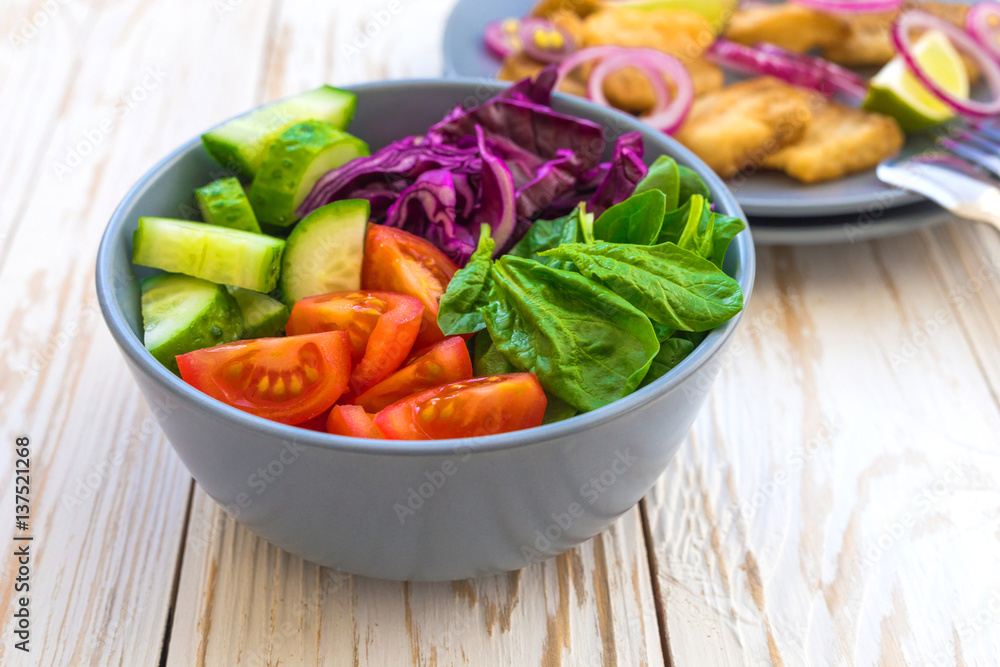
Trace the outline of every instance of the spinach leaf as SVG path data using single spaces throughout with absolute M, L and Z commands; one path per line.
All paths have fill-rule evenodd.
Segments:
M 659 234 L 666 208 L 666 199 L 664 194 L 658 190 L 649 190 L 644 193 L 630 197 L 624 201 L 609 208 L 595 221 L 593 231 L 595 240 L 646 245 L 653 243 Z
M 539 253 L 565 243 L 576 243 L 585 241 L 585 232 L 587 222 L 593 223 L 593 215 L 586 213 L 582 204 L 565 216 L 552 221 L 541 220 L 534 222 L 526 235 L 506 254 L 534 260 L 554 267 L 569 270 L 573 269 L 570 264 L 551 258 L 542 258 Z
M 678 166 L 679 178 L 679 187 L 678 204 L 683 205 L 692 195 L 699 194 L 711 203 L 712 200 L 711 193 L 708 187 L 698 174 L 689 168 L 684 166 Z
M 746 223 L 742 220 L 738 218 L 718 213 L 714 214 L 713 247 L 712 260 L 718 267 L 722 268 L 728 248 L 734 237 L 746 228 Z
M 739 284 L 709 261 L 672 243 L 644 246 L 599 242 L 594 244 L 572 244 L 560 246 L 543 254 L 571 261 L 584 276 L 597 279 L 637 308 L 655 322 L 684 331 L 707 331 L 734 317 L 743 308 L 743 295 Z
M 657 238 L 655 244 L 659 244 L 669 242 L 674 243 L 678 243 L 691 214 L 692 203 L 696 200 L 692 198 L 678 208 L 665 213 L 662 226 Z
M 474 374 L 478 377 L 518 372 L 519 369 L 503 356 L 493 343 L 488 331 L 483 330 L 476 335 L 473 365 Z
M 651 323 L 641 312 L 609 289 L 576 273 L 554 269 L 524 258 L 505 256 L 493 263 L 489 302 L 482 310 L 488 331 L 497 349 L 520 369 L 535 373 L 546 392 L 560 398 L 581 411 L 593 410 L 629 394 L 637 388 L 659 348 Z
M 547 424 L 562 421 L 576 415 L 579 412 L 571 405 L 557 396 L 546 393 L 547 401 L 546 409 L 544 413 L 542 423 Z
M 640 386 L 644 387 L 663 376 L 675 367 L 692 352 L 695 346 L 691 341 L 679 338 L 672 338 L 662 342 L 658 353 L 654 358 L 649 371 Z
M 711 210 L 707 201 L 701 195 L 695 195 L 689 200 L 690 206 L 689 217 L 678 241 L 677 245 L 711 261 L 713 253 L 714 214 Z
M 483 223 L 477 248 L 470 258 L 466 266 L 458 270 L 449 283 L 446 292 L 441 296 L 438 325 L 446 336 L 474 333 L 486 327 L 479 309 L 484 306 L 489 290 L 490 270 L 495 243 L 491 237 L 489 225 Z
M 657 337 L 657 339 L 661 344 L 672 337 L 676 332 L 676 330 L 658 323 L 653 322 L 654 331 Z
M 632 196 L 638 195 L 650 190 L 660 190 L 665 196 L 665 209 L 669 211 L 677 208 L 679 204 L 679 192 L 680 180 L 678 166 L 672 157 L 663 155 L 658 158 L 649 169 L 646 176 L 637 184 Z

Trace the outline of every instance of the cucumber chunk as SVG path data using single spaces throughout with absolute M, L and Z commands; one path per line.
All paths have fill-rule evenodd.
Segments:
M 293 125 L 306 120 L 318 120 L 330 123 L 340 130 L 346 128 L 353 116 L 356 105 L 356 97 L 353 93 L 328 86 L 322 87 L 272 104 L 234 119 L 202 136 L 202 142 L 208 153 L 221 165 L 227 169 L 247 178 L 253 177 L 259 168 L 268 147 L 280 134 Z
M 254 233 L 261 233 L 261 229 L 242 185 L 237 178 L 223 178 L 195 190 L 196 199 L 204 220 L 207 223 Z
M 289 308 L 282 303 L 265 294 L 229 285 L 228 292 L 235 298 L 244 321 L 243 339 L 274 337 L 282 334 L 290 314 Z
M 284 303 L 291 305 L 305 297 L 334 292 L 360 289 L 364 244 L 370 212 L 369 202 L 361 198 L 331 203 L 312 212 L 297 225 L 289 236 L 282 264 L 281 286 Z
M 285 241 L 273 237 L 202 223 L 151 217 L 139 218 L 138 228 L 133 236 L 133 263 L 201 278 L 216 283 L 241 287 L 261 292 L 269 292 L 277 283 Z
M 370 154 L 367 145 L 362 141 L 328 123 L 317 121 L 307 121 L 295 125 L 284 131 L 269 147 L 253 181 L 250 192 L 250 202 L 260 222 L 287 227 L 299 219 L 296 210 L 322 175 L 354 158 Z
M 174 373 L 179 373 L 175 356 L 199 349 L 239 340 L 244 328 L 243 319 L 236 301 L 223 286 L 185 275 L 168 273 L 145 278 L 141 284 L 141 310 L 144 331 L 143 340 L 145 346 L 155 358 Z

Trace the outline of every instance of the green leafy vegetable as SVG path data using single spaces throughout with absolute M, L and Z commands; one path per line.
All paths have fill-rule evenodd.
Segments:
M 543 254 L 571 261 L 584 276 L 599 280 L 654 321 L 669 327 L 686 331 L 707 331 L 727 321 L 743 308 L 743 295 L 739 284 L 709 261 L 672 243 L 644 246 L 599 242 L 594 244 L 569 244 L 547 251 Z
M 708 187 L 698 174 L 689 168 L 684 166 L 678 166 L 679 178 L 679 188 L 678 203 L 682 205 L 687 202 L 690 197 L 696 194 L 700 194 L 711 203 L 712 199 L 711 193 Z
M 488 331 L 483 330 L 476 334 L 473 366 L 474 374 L 478 377 L 518 372 L 518 368 L 511 363 L 497 348 L 491 338 Z
M 637 185 L 632 196 L 641 194 L 650 190 L 660 190 L 665 196 L 665 209 L 669 211 L 677 208 L 679 204 L 679 195 L 680 179 L 678 166 L 673 158 L 663 155 L 658 158 L 649 169 L 647 174 Z
M 544 424 L 549 424 L 565 420 L 576 415 L 579 412 L 571 405 L 557 396 L 546 393 L 547 403 L 542 422 Z
M 438 315 L 438 325 L 446 336 L 474 333 L 483 329 L 485 325 L 479 309 L 485 305 L 489 289 L 489 279 L 495 243 L 491 237 L 489 225 L 483 224 L 481 230 L 478 246 L 466 266 L 455 273 L 440 301 L 440 309 Z
M 694 195 L 689 201 L 690 206 L 689 217 L 677 243 L 678 246 L 711 261 L 713 253 L 714 215 L 708 202 L 700 195 Z
M 609 289 L 576 273 L 554 269 L 524 258 L 505 256 L 494 262 L 488 304 L 481 310 L 488 330 L 497 349 L 520 369 L 535 373 L 544 389 L 582 411 L 593 410 L 629 394 L 637 388 L 659 348 L 651 323 L 640 311 Z
M 660 344 L 671 338 L 676 333 L 676 329 L 662 325 L 653 321 L 654 331 Z
M 720 268 L 722 268 L 728 248 L 733 238 L 746 228 L 746 223 L 742 220 L 732 216 L 716 213 L 714 215 L 713 246 L 712 261 Z
M 695 345 L 691 341 L 679 338 L 672 338 L 662 342 L 659 352 L 654 358 L 649 371 L 640 386 L 644 387 L 663 376 L 675 367 L 694 350 Z
M 607 209 L 594 223 L 594 237 L 599 241 L 648 245 L 656 240 L 660 231 L 666 209 L 666 196 L 658 190 L 649 190 L 642 194 L 635 195 Z
M 534 222 L 527 233 L 507 254 L 534 260 L 554 267 L 570 270 L 572 268 L 565 263 L 552 258 L 542 258 L 539 253 L 566 243 L 576 243 L 585 241 L 585 232 L 588 220 L 591 226 L 593 222 L 593 214 L 586 214 L 583 203 L 564 217 L 549 221 L 541 220 Z

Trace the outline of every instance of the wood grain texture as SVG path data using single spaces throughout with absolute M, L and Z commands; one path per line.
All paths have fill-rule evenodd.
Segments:
M 558 558 L 506 575 L 440 584 L 390 582 L 351 576 L 305 562 L 263 541 L 237 524 L 200 490 L 195 495 L 167 665 L 435 665 L 657 665 L 663 662 L 638 509 L 628 513 L 603 535 Z
M 761 248 L 755 295 L 733 352 L 719 367 L 718 385 L 686 444 L 646 500 L 671 657 L 678 664 L 759 665 L 993 665 L 1000 652 L 1000 537 L 995 489 L 1000 481 L 996 379 L 999 266 L 996 240 L 977 228 L 956 225 L 880 242 L 811 249 Z
M 0 154 L 0 216 L 5 234 L 0 278 L 6 297 L 0 301 L 0 425 L 4 444 L 25 433 L 32 439 L 32 653 L 14 650 L 11 641 L 12 578 L 18 564 L 8 548 L 1 559 L 4 585 L 0 593 L 0 665 L 157 664 L 167 623 L 191 486 L 190 478 L 157 427 L 150 407 L 143 403 L 98 313 L 93 284 L 97 244 L 110 214 L 133 182 L 168 151 L 229 111 L 249 106 L 257 92 L 253 58 L 237 57 L 233 45 L 243 44 L 252 54 L 261 54 L 268 7 L 246 7 L 240 16 L 221 22 L 210 5 L 194 0 L 165 2 L 64 2 L 34 37 L 1 60 L 5 148 Z M 44 2 L 4 3 L 2 24 L 7 27 L 44 9 Z M 0 477 L 0 497 L 5 508 L 14 508 L 13 477 Z M 12 446 L 0 447 L 0 469 L 12 471 Z M 13 524 L 4 520 L 0 536 L 9 545 Z

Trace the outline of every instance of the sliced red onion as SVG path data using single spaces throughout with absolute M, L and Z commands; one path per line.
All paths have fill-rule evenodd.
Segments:
M 1000 114 L 1000 64 L 995 60 L 966 32 L 946 21 L 928 13 L 918 10 L 911 10 L 900 15 L 894 25 L 892 31 L 894 45 L 909 69 L 927 89 L 960 114 L 975 118 L 983 118 Z M 991 91 L 992 99 L 987 102 L 955 97 L 936 83 L 924 70 L 914 56 L 910 33 L 915 28 L 930 30 L 937 30 L 944 33 L 954 45 L 975 61 Z
M 731 69 L 745 73 L 774 77 L 793 85 L 814 90 L 826 96 L 832 96 L 838 93 L 860 100 L 867 93 L 867 82 L 860 76 L 835 64 L 815 56 L 793 53 L 769 44 L 750 47 L 720 38 L 706 52 L 706 57 L 716 63 Z
M 663 52 L 642 49 L 643 53 L 632 53 L 613 55 L 602 60 L 593 70 L 588 80 L 588 94 L 591 100 L 606 106 L 611 106 L 603 94 L 603 82 L 612 73 L 627 67 L 636 67 L 645 74 L 653 89 L 656 100 L 654 108 L 649 114 L 639 117 L 647 124 L 670 135 L 679 128 L 688 114 L 694 99 L 694 87 L 690 76 L 686 69 L 677 59 Z M 667 75 L 674 84 L 675 91 L 672 93 L 662 74 Z
M 573 53 L 560 63 L 555 89 L 574 68 L 592 60 L 601 59 L 588 78 L 588 96 L 592 101 L 607 106 L 611 106 L 603 93 L 603 82 L 610 73 L 626 67 L 636 67 L 645 73 L 651 84 L 657 99 L 653 112 L 641 118 L 646 123 L 666 133 L 674 132 L 683 122 L 690 110 L 694 97 L 694 85 L 689 73 L 680 61 L 666 53 L 652 49 L 611 46 L 599 46 L 580 50 Z M 662 78 L 665 74 L 674 85 L 673 93 Z
M 484 35 L 485 45 L 498 56 L 504 59 L 521 51 L 523 47 L 520 35 L 521 21 L 516 18 L 506 18 L 489 24 L 486 28 Z
M 985 49 L 996 59 L 1000 59 L 1000 3 L 996 2 L 985 1 L 976 3 L 970 8 L 966 18 L 966 29 L 979 43 Z
M 533 59 L 545 63 L 553 63 L 562 61 L 566 56 L 577 49 L 577 45 L 571 34 L 561 27 L 548 20 L 539 18 L 530 18 L 522 20 L 518 35 L 524 52 Z
M 903 5 L 903 0 L 791 0 L 798 4 L 829 13 L 872 13 L 894 11 Z

